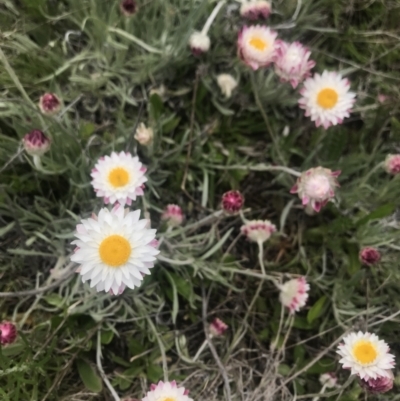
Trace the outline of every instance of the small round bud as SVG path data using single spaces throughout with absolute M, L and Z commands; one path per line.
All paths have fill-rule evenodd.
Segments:
M 210 334 L 213 336 L 222 336 L 227 329 L 228 329 L 228 325 L 218 318 L 215 318 L 211 323 L 209 327 Z
M 381 393 L 385 393 L 389 391 L 393 388 L 394 377 L 392 371 L 387 369 L 387 373 L 390 375 L 387 377 L 378 376 L 378 377 L 374 379 L 370 378 L 368 380 L 362 379 L 360 381 L 361 386 L 366 389 L 369 393 L 376 394 Z
M 13 323 L 9 322 L 4 322 L 0 323 L 0 342 L 2 345 L 9 344 L 13 343 L 15 340 L 17 336 L 17 332 L 16 327 Z
M 45 153 L 50 149 L 50 144 L 51 144 L 50 140 L 42 131 L 38 130 L 33 130 L 25 135 L 23 139 L 23 145 L 25 150 L 29 155 L 34 156 L 41 156 Z
M 337 383 L 337 378 L 336 374 L 332 372 L 328 372 L 320 375 L 319 380 L 322 386 L 324 386 L 327 388 L 332 388 L 336 387 Z
M 123 14 L 128 17 L 132 16 L 133 15 L 137 12 L 138 8 L 136 1 L 132 0 L 122 0 L 120 3 L 120 9 Z
M 152 143 L 154 134 L 152 128 L 147 128 L 144 123 L 141 123 L 138 127 L 134 136 L 135 139 L 142 145 L 147 146 L 145 145 L 149 145 Z
M 232 91 L 236 88 L 238 84 L 236 80 L 232 75 L 228 74 L 219 74 L 217 77 L 217 82 L 220 89 L 222 93 L 226 98 L 230 98 L 232 94 Z
M 244 198 L 242 194 L 238 191 L 236 190 L 232 190 L 227 192 L 222 195 L 222 208 L 227 214 L 231 214 L 232 215 L 236 214 L 242 209 L 244 202 Z
M 240 13 L 242 17 L 252 20 L 263 19 L 267 19 L 271 12 L 271 5 L 268 1 L 262 0 L 249 0 L 247 1 L 243 1 L 242 5 L 240 9 Z
M 375 248 L 373 247 L 365 247 L 360 250 L 359 254 L 359 258 L 360 262 L 366 265 L 371 266 L 376 264 L 380 262 L 381 256 L 380 252 Z
M 385 169 L 387 173 L 394 175 L 396 175 L 400 173 L 400 154 L 389 154 L 386 158 L 384 164 Z
M 192 34 L 189 39 L 189 45 L 193 54 L 193 55 L 198 56 L 208 51 L 210 47 L 211 41 L 210 43 L 210 39 L 207 35 L 197 31 L 193 33 Z
M 182 224 L 184 216 L 183 215 L 182 209 L 177 205 L 173 204 L 170 204 L 165 207 L 163 214 L 161 216 L 161 220 L 166 221 L 169 226 L 174 227 L 180 226 Z
M 42 113 L 46 115 L 52 115 L 56 114 L 60 111 L 61 107 L 61 102 L 57 95 L 53 93 L 46 93 L 40 97 L 39 103 L 39 107 Z

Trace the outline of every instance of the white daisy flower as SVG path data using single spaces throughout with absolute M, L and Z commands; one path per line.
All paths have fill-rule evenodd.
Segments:
M 304 305 L 305 307 L 308 297 L 308 292 L 310 287 L 305 278 L 306 277 L 298 277 L 300 278 L 293 279 L 286 282 L 280 286 L 280 300 L 283 306 L 287 307 L 291 313 L 298 312 Z
M 350 85 L 348 80 L 335 72 L 324 71 L 321 75 L 317 73 L 313 77 L 305 79 L 303 88 L 299 91 L 302 97 L 299 101 L 299 107 L 306 110 L 305 115 L 310 116 L 312 121 L 315 121 L 317 127 L 322 125 L 325 129 L 333 125 L 341 124 L 344 118 L 349 116 L 355 101 L 356 94 L 349 91 Z
M 98 216 L 94 215 L 88 219 L 83 219 L 77 227 L 76 239 L 72 243 L 77 247 L 71 258 L 73 262 L 80 264 L 78 271 L 82 277 L 83 282 L 90 280 L 90 287 L 96 287 L 97 291 L 110 291 L 114 294 L 120 294 L 126 286 L 132 289 L 140 286 L 145 274 L 150 274 L 150 269 L 154 266 L 155 256 L 160 252 L 156 249 L 157 243 L 155 239 L 156 230 L 147 228 L 148 221 L 145 219 L 139 220 L 140 210 L 130 212 L 117 204 L 110 212 L 106 207 L 101 209 Z
M 257 70 L 258 68 L 267 66 L 274 61 L 276 54 L 276 49 L 275 40 L 277 36 L 276 32 L 265 26 L 257 25 L 253 26 L 244 26 L 238 36 L 238 54 L 241 59 L 254 70 Z
M 394 355 L 389 353 L 390 350 L 385 341 L 381 340 L 375 334 L 359 332 L 357 333 L 353 332 L 343 338 L 343 343 L 338 346 L 337 353 L 342 357 L 339 362 L 341 363 L 344 369 L 351 369 L 351 374 L 357 375 L 363 380 L 375 379 L 379 377 L 389 377 L 388 370 L 394 367 Z
M 157 385 L 151 384 L 150 390 L 142 400 L 143 401 L 193 401 L 193 399 L 188 396 L 189 391 L 182 387 L 178 387 L 175 381 L 169 382 L 164 382 L 160 381 Z
M 98 197 L 104 197 L 104 202 L 113 204 L 117 202 L 123 206 L 126 204 L 131 205 L 132 201 L 136 200 L 136 197 L 143 195 L 143 191 L 144 183 L 148 180 L 145 176 L 146 169 L 136 156 L 132 156 L 129 152 L 119 152 L 121 153 L 112 152 L 110 156 L 101 157 L 98 161 L 91 173 L 92 179 L 92 185 Z

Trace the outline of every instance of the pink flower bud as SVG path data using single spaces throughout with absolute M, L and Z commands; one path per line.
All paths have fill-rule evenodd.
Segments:
M 242 234 L 246 235 L 249 240 L 260 243 L 267 241 L 276 230 L 276 226 L 268 220 L 253 220 L 249 221 L 241 227 Z
M 16 328 L 14 324 L 10 322 L 4 322 L 0 323 L 0 342 L 2 345 L 9 344 L 13 343 L 15 340 L 17 336 L 17 332 Z
M 361 386 L 365 388 L 368 392 L 374 394 L 381 393 L 385 393 L 389 391 L 393 388 L 394 377 L 392 371 L 387 369 L 388 377 L 379 376 L 375 379 L 369 378 L 369 380 L 361 379 L 360 378 L 360 382 Z
M 222 336 L 227 329 L 228 329 L 228 325 L 218 318 L 215 318 L 211 323 L 209 329 L 211 335 L 214 336 Z
M 392 155 L 390 153 L 386 158 L 384 164 L 385 169 L 387 173 L 394 175 L 399 174 L 400 172 L 400 154 L 396 154 Z
M 34 129 L 23 137 L 23 145 L 25 150 L 29 155 L 34 156 L 41 156 L 49 150 L 50 146 L 50 140 L 42 131 Z
M 250 0 L 248 1 L 243 1 L 242 5 L 240 9 L 240 13 L 242 17 L 252 20 L 263 19 L 267 19 L 271 12 L 271 5 L 268 1 L 262 0 Z
M 196 31 L 190 36 L 189 41 L 189 46 L 193 55 L 197 56 L 201 55 L 209 50 L 211 44 L 209 36 L 200 32 Z
M 135 14 L 138 10 L 138 9 L 136 1 L 132 0 L 122 0 L 120 3 L 120 9 L 123 14 L 128 17 L 129 17 Z
M 169 226 L 174 227 L 180 226 L 182 224 L 184 216 L 183 215 L 182 209 L 177 205 L 173 204 L 170 204 L 165 207 L 163 214 L 161 216 L 161 220 L 166 221 Z
M 305 307 L 308 297 L 308 292 L 310 287 L 305 278 L 306 277 L 298 277 L 300 278 L 293 279 L 286 282 L 280 287 L 280 300 L 283 306 L 287 307 L 291 313 L 298 312 L 304 305 Z
M 302 202 L 303 206 L 311 205 L 312 209 L 316 212 L 320 211 L 322 207 L 326 205 L 329 200 L 334 197 L 335 193 L 334 194 L 335 187 L 339 186 L 337 179 L 341 172 L 337 171 L 332 172 L 332 170 L 321 167 L 315 167 L 317 168 L 312 168 L 302 173 L 295 184 L 290 191 L 292 193 L 297 193 Z
M 59 112 L 61 108 L 61 102 L 57 95 L 53 93 L 46 93 L 40 97 L 39 103 L 39 107 L 42 113 L 46 115 L 53 115 Z
M 365 247 L 360 250 L 359 255 L 359 260 L 364 264 L 370 266 L 377 264 L 380 260 L 381 259 L 381 255 L 379 251 L 375 248 L 371 247 Z
M 336 387 L 337 383 L 337 378 L 336 374 L 332 372 L 328 372 L 320 375 L 319 380 L 322 386 L 325 386 L 325 388 L 332 388 Z
M 223 194 L 222 199 L 222 208 L 227 214 L 231 214 L 232 215 L 236 214 L 242 209 L 244 202 L 244 198 L 242 194 L 238 191 L 236 190 L 232 190 Z

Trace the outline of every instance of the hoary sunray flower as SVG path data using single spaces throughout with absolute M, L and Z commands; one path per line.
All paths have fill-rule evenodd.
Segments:
M 225 192 L 222 196 L 222 198 L 221 202 L 223 211 L 228 214 L 233 215 L 237 214 L 242 208 L 244 204 L 244 198 L 240 191 L 235 190 L 231 190 L 227 192 Z
M 321 167 L 315 167 L 317 168 L 312 168 L 302 173 L 295 184 L 290 191 L 292 193 L 297 193 L 302 202 L 303 206 L 310 205 L 315 212 L 319 212 L 323 206 L 325 206 L 329 200 L 335 196 L 335 188 L 339 186 L 337 179 L 341 172 L 339 171 L 334 171 Z
M 338 346 L 337 353 L 342 357 L 339 361 L 344 369 L 350 369 L 352 374 L 358 375 L 362 380 L 376 379 L 380 377 L 390 377 L 389 369 L 394 368 L 394 355 L 389 353 L 390 350 L 385 341 L 381 340 L 375 334 L 359 332 L 353 332 L 345 336 L 342 343 Z
M 306 277 L 301 277 L 289 280 L 280 286 L 280 300 L 283 306 L 287 307 L 291 313 L 298 312 L 306 304 L 308 297 L 308 292 L 310 287 L 305 278 Z
M 394 175 L 399 174 L 400 172 L 400 154 L 388 154 L 386 158 L 384 163 L 384 167 L 387 173 Z
M 41 157 L 50 149 L 51 143 L 50 139 L 40 130 L 34 129 L 25 135 L 22 141 L 25 150 L 29 155 L 34 156 Z
M 228 325 L 218 318 L 216 318 L 210 323 L 209 330 L 211 335 L 215 337 L 222 336 L 228 328 Z
M 238 36 L 238 54 L 241 59 L 254 70 L 267 66 L 274 61 L 276 54 L 275 40 L 277 36 L 276 32 L 265 26 L 255 25 L 256 26 L 243 27 Z
M 217 82 L 220 89 L 222 93 L 226 98 L 230 98 L 232 94 L 232 91 L 236 88 L 238 84 L 236 79 L 231 75 L 230 74 L 222 73 L 224 74 L 219 74 L 217 77 Z
M 90 287 L 96 287 L 97 291 L 110 291 L 114 294 L 120 294 L 126 286 L 132 289 L 140 286 L 144 275 L 149 274 L 159 252 L 156 248 L 157 243 L 155 239 L 156 230 L 147 228 L 148 221 L 144 219 L 140 220 L 140 210 L 130 212 L 117 204 L 111 211 L 106 208 L 102 208 L 97 216 L 93 214 L 92 218 L 83 219 L 77 227 L 76 239 L 72 242 L 77 248 L 70 259 L 80 265 L 78 272 L 82 277 L 83 282 L 90 281 Z
M 146 127 L 145 123 L 140 123 L 136 130 L 134 137 L 140 144 L 145 146 L 151 144 L 153 140 L 154 134 L 153 129 L 150 127 Z
M 189 45 L 192 52 L 194 56 L 199 56 L 209 50 L 211 44 L 209 36 L 198 31 L 194 31 L 196 32 L 193 32 L 189 39 Z
M 380 262 L 381 256 L 380 252 L 376 248 L 372 247 L 365 247 L 360 250 L 359 255 L 359 260 L 364 264 L 368 266 L 372 266 Z
M 173 204 L 168 204 L 165 208 L 161 216 L 161 220 L 166 221 L 169 226 L 172 227 L 176 227 L 181 225 L 183 221 L 184 217 L 181 207 L 177 205 Z
M 317 73 L 312 77 L 306 79 L 300 93 L 302 96 L 299 102 L 300 108 L 305 109 L 305 115 L 311 117 L 311 121 L 315 121 L 317 127 L 322 126 L 326 129 L 332 125 L 342 124 L 344 118 L 349 117 L 351 111 L 356 97 L 355 93 L 350 92 L 350 82 L 339 74 L 335 72 L 324 71 L 321 75 Z
M 393 388 L 394 380 L 394 376 L 391 370 L 387 370 L 388 376 L 383 377 L 381 376 L 374 379 L 371 378 L 367 380 L 362 380 L 362 379 L 359 381 L 362 387 L 366 389 L 369 393 L 374 394 L 385 393 L 389 391 Z
M 241 228 L 241 233 L 247 236 L 248 239 L 253 242 L 262 243 L 268 240 L 275 231 L 276 233 L 276 226 L 268 220 L 252 220 L 246 222 Z
M 296 88 L 301 81 L 310 76 L 310 70 L 316 65 L 315 61 L 309 59 L 311 52 L 299 42 L 288 43 L 281 40 L 276 40 L 276 49 L 275 72 L 280 78 L 282 82 L 290 82 L 293 88 Z
M 132 201 L 136 200 L 137 196 L 143 195 L 143 190 L 144 184 L 148 179 L 144 176 L 146 169 L 139 160 L 139 158 L 127 152 L 119 152 L 121 153 L 112 152 L 110 156 L 106 156 L 99 159 L 91 173 L 92 179 L 92 185 L 96 193 L 97 197 L 103 197 L 106 204 L 109 203 L 113 204 L 117 202 L 124 206 L 126 204 L 131 205 Z
M 265 0 L 243 0 L 240 10 L 240 13 L 242 17 L 252 20 L 263 19 L 267 19 L 271 12 L 271 3 Z
M 319 380 L 321 384 L 322 385 L 326 388 L 334 388 L 337 384 L 337 378 L 336 374 L 332 372 L 328 372 L 320 375 Z
M 142 400 L 143 401 L 193 401 L 193 399 L 188 396 L 188 391 L 183 387 L 178 387 L 175 381 L 169 382 L 165 382 L 161 381 L 156 385 L 151 385 L 150 390 Z
M 42 113 L 46 115 L 53 115 L 59 112 L 61 108 L 61 102 L 57 95 L 53 93 L 46 93 L 40 97 L 39 103 L 39 107 Z
M 135 14 L 138 10 L 137 2 L 134 0 L 122 0 L 120 3 L 120 9 L 123 14 L 127 17 L 129 17 Z
M 9 344 L 13 343 L 16 339 L 17 335 L 17 331 L 16 327 L 13 323 L 5 321 L 4 321 L 0 323 L 0 344 L 2 345 Z

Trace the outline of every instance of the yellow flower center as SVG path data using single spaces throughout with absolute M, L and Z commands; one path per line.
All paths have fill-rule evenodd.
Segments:
M 250 39 L 249 44 L 256 49 L 260 51 L 261 51 L 265 50 L 268 46 L 268 43 L 264 40 L 258 37 L 254 37 Z
M 335 106 L 338 100 L 338 94 L 336 90 L 330 88 L 327 88 L 323 89 L 318 93 L 317 100 L 318 105 L 325 109 L 330 109 Z
M 353 354 L 357 361 L 358 362 L 364 365 L 365 364 L 369 364 L 373 362 L 374 362 L 378 355 L 377 351 L 373 344 L 371 344 L 371 342 L 364 340 L 359 340 L 355 345 L 353 349 Z
M 129 181 L 130 176 L 129 175 L 128 171 L 124 168 L 120 167 L 117 167 L 112 170 L 111 170 L 109 174 L 108 179 L 111 185 L 115 188 L 117 188 L 125 186 Z
M 107 265 L 111 267 L 118 267 L 125 264 L 128 260 L 130 256 L 131 252 L 131 246 L 128 240 L 123 237 L 119 235 L 111 235 L 103 240 L 100 245 L 99 250 L 100 257 L 103 262 Z
M 163 401 L 176 401 L 176 399 L 175 398 L 167 397 L 169 398 L 164 398 Z

